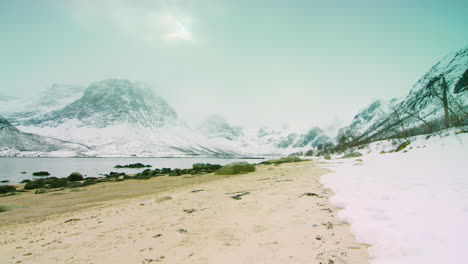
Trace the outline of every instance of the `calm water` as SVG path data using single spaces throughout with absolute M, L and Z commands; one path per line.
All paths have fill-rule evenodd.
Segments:
M 117 169 L 113 166 L 135 163 L 140 163 L 152 165 L 152 168 L 192 168 L 192 164 L 197 163 L 207 163 L 224 165 L 230 163 L 238 161 L 245 161 L 251 163 L 258 163 L 262 161 L 261 159 L 232 159 L 210 158 L 22 158 L 16 157 L 14 158 L 0 158 L 0 180 L 9 180 L 10 182 L 5 184 L 13 184 L 18 183 L 24 179 L 39 178 L 32 176 L 32 173 L 38 171 L 48 171 L 52 176 L 59 177 L 66 177 L 73 172 L 79 172 L 89 177 L 96 177 L 100 174 L 109 173 L 110 171 L 130 173 L 137 173 L 147 168 L 135 169 Z M 26 172 L 24 175 L 20 172 Z

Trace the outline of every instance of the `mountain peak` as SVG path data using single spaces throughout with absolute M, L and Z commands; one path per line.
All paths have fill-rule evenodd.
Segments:
M 27 125 L 53 126 L 54 127 L 67 122 L 75 122 L 80 126 L 85 126 L 101 128 L 113 125 L 128 124 L 154 128 L 169 125 L 185 125 L 174 110 L 160 97 L 156 95 L 154 91 L 145 84 L 122 79 L 107 79 L 102 81 L 92 83 L 84 92 L 82 96 L 77 100 L 59 110 L 53 112 L 30 121 Z

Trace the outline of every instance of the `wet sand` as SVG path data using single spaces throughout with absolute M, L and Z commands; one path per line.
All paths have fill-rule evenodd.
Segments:
M 348 224 L 339 222 L 336 218 L 337 209 L 329 205 L 328 198 L 332 192 L 323 188 L 319 182 L 319 177 L 327 172 L 311 161 L 278 165 L 259 165 L 254 173 L 232 176 L 207 175 L 194 177 L 160 177 L 147 180 L 132 180 L 121 182 L 92 185 L 79 192 L 67 190 L 37 195 L 32 192 L 0 198 L 0 205 L 14 205 L 22 208 L 0 214 L 0 263 L 231 263 L 368 263 L 369 259 L 366 245 L 356 243 Z M 232 198 L 241 193 L 240 199 Z

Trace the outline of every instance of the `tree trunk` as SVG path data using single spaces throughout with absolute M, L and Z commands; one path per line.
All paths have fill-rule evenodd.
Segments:
M 449 128 L 450 126 L 450 120 L 448 111 L 447 92 L 447 86 L 444 76 L 442 79 L 441 89 L 442 87 L 442 97 L 444 112 L 444 121 L 446 128 Z

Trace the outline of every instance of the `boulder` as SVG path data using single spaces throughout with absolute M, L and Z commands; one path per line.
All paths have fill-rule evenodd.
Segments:
M 16 191 L 16 187 L 15 187 L 11 185 L 1 185 L 0 188 L 0 193 L 5 193 L 14 192 Z
M 145 165 L 141 163 L 133 163 L 135 164 L 119 165 L 118 165 L 113 168 L 138 168 L 153 167 L 150 165 Z
M 358 157 L 362 156 L 362 154 L 358 152 L 353 152 L 348 154 L 347 154 L 342 157 L 343 158 L 351 158 Z
M 69 183 L 67 179 L 61 178 L 60 179 L 56 179 L 47 186 L 49 188 L 59 188 L 66 187 L 68 184 Z
M 49 176 L 50 174 L 49 172 L 45 171 L 40 171 L 36 172 L 33 172 L 32 175 L 35 176 Z
M 44 188 L 45 186 L 45 184 L 43 180 L 36 180 L 34 181 L 28 182 L 24 187 L 25 190 L 30 190 Z
M 237 162 L 229 164 L 228 164 L 224 166 L 216 171 L 215 170 L 215 175 L 233 175 L 243 173 L 254 172 L 255 170 L 255 166 L 246 162 Z
M 67 179 L 67 180 L 72 182 L 75 181 L 80 181 L 84 180 L 84 179 L 83 175 L 77 172 L 74 172 L 68 176 Z

